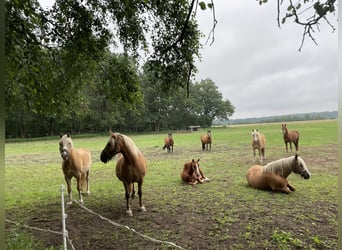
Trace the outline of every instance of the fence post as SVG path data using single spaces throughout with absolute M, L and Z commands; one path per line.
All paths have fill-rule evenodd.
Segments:
M 61 188 L 61 197 L 62 203 L 61 201 L 62 205 L 62 228 L 63 242 L 64 250 L 67 250 L 67 245 L 66 238 L 68 237 L 68 233 L 66 229 L 66 225 L 65 220 L 67 217 L 66 213 L 65 215 L 64 204 L 64 186 L 62 183 Z

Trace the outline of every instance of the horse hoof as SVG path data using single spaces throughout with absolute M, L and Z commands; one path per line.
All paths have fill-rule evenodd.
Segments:
M 67 202 L 67 205 L 72 205 L 72 201 L 68 201 L 70 202 Z
M 139 212 L 146 212 L 146 208 L 143 206 L 139 208 Z
M 131 217 L 132 215 L 133 217 L 133 214 L 131 210 L 127 210 L 126 213 L 126 215 Z
M 205 177 L 204 181 L 207 182 L 211 181 L 210 180 L 209 178 Z

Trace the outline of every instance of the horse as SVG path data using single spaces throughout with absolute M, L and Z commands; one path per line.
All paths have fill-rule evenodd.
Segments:
M 170 152 L 174 153 L 173 152 L 173 148 L 174 142 L 172 135 L 172 133 L 167 133 L 169 134 L 165 137 L 164 142 L 163 150 L 165 150 L 165 148 L 167 148 L 167 152 L 171 153 Z
M 135 194 L 134 185 L 135 182 L 138 183 L 139 211 L 146 211 L 145 207 L 142 200 L 142 188 L 144 177 L 147 171 L 147 164 L 146 160 L 144 156 L 135 144 L 131 138 L 125 135 L 118 133 L 113 133 L 110 129 L 110 137 L 108 142 L 103 150 L 102 150 L 100 158 L 103 163 L 106 163 L 110 160 L 116 155 L 119 154 L 116 165 L 116 175 L 119 180 L 123 182 L 124 187 L 125 191 L 126 205 L 126 214 L 129 216 L 133 216 L 130 203 Z
M 249 186 L 259 189 L 264 190 L 269 190 L 282 192 L 288 194 L 296 190 L 286 179 L 292 171 L 305 179 L 310 179 L 311 175 L 303 159 L 297 155 L 285 158 L 284 158 L 271 162 L 264 166 L 256 165 L 251 166 L 246 173 L 246 178 Z
M 200 164 L 199 163 L 200 159 L 196 160 L 196 162 L 193 158 L 192 161 L 188 162 L 185 163 L 183 169 L 183 170 L 180 175 L 183 182 L 193 185 L 198 183 L 209 182 L 209 179 L 206 177 L 204 175 L 200 168 Z
M 288 145 L 287 145 L 289 142 L 291 151 L 292 153 L 292 141 L 294 144 L 296 149 L 296 153 L 298 152 L 299 144 L 299 132 L 295 130 L 289 131 L 286 126 L 286 124 L 282 124 L 282 131 L 283 137 L 286 147 L 286 151 L 288 154 Z
M 203 134 L 200 138 L 202 145 L 202 150 L 206 150 L 205 149 L 208 151 L 209 149 L 211 152 L 211 146 L 212 142 L 211 131 L 209 130 L 208 129 L 207 134 Z
M 79 198 L 80 203 L 83 203 L 82 191 L 90 195 L 89 184 L 89 175 L 90 167 L 92 162 L 91 155 L 90 151 L 86 149 L 77 149 L 73 148 L 73 143 L 70 134 L 66 134 L 64 135 L 60 135 L 59 145 L 59 149 L 61 156 L 63 160 L 62 164 L 62 168 L 67 185 L 68 193 L 68 205 L 72 204 L 71 181 L 72 177 L 75 177 L 77 181 L 77 187 Z
M 252 132 L 252 146 L 254 157 L 254 163 L 256 160 L 256 149 L 258 149 L 259 153 L 259 160 L 261 164 L 265 158 L 265 150 L 266 140 L 264 135 L 260 133 L 259 133 L 258 129 L 253 129 Z

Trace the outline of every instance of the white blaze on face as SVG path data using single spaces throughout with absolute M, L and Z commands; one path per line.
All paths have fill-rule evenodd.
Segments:
M 194 167 L 194 171 L 197 177 L 201 176 L 200 175 L 199 167 L 199 163 L 197 162 Z
M 258 138 L 259 134 L 257 130 L 253 130 L 252 133 L 253 140 L 256 142 L 257 140 L 258 142 Z

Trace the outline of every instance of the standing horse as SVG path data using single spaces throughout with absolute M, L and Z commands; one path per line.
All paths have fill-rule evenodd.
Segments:
M 259 160 L 261 164 L 265 158 L 265 150 L 266 140 L 264 135 L 260 133 L 259 133 L 258 129 L 253 129 L 252 132 L 252 146 L 254 157 L 254 163 L 256 159 L 256 149 L 258 149 L 259 153 Z
M 258 189 L 267 190 L 279 191 L 287 194 L 296 190 L 286 179 L 292 171 L 305 179 L 310 179 L 311 175 L 305 164 L 304 160 L 297 155 L 286 158 L 283 158 L 276 161 L 271 162 L 264 166 L 256 165 L 252 166 L 247 170 L 246 177 L 248 184 L 253 187 Z
M 124 187 L 125 191 L 126 205 L 126 213 L 129 217 L 133 215 L 131 208 L 130 202 L 132 197 L 134 197 L 134 182 L 138 182 L 139 211 L 146 211 L 142 201 L 142 188 L 144 177 L 146 173 L 147 169 L 147 165 L 146 160 L 144 156 L 137 147 L 134 143 L 133 140 L 125 135 L 118 133 L 113 133 L 110 129 L 110 137 L 108 142 L 105 147 L 102 151 L 100 157 L 102 162 L 106 163 L 116 155 L 116 154 L 121 153 L 117 159 L 116 170 L 116 175 L 121 182 L 122 180 Z
M 193 185 L 199 182 L 199 183 L 208 182 L 209 180 L 208 178 L 204 176 L 204 175 L 200 168 L 199 159 L 196 162 L 193 158 L 192 161 L 188 162 L 185 163 L 183 169 L 183 170 L 180 175 L 183 182 Z
M 286 147 L 286 151 L 288 154 L 288 147 L 287 143 L 291 144 L 290 145 L 291 153 L 292 151 L 292 141 L 294 144 L 296 149 L 296 153 L 298 152 L 299 144 L 299 132 L 295 130 L 289 131 L 286 126 L 286 124 L 282 124 L 282 131 L 283 137 Z
M 167 133 L 169 134 L 165 137 L 164 142 L 163 150 L 165 150 L 165 148 L 167 148 L 167 152 L 173 152 L 173 148 L 174 142 L 172 135 L 172 133 Z
M 202 150 L 206 150 L 205 149 L 208 151 L 209 149 L 211 152 L 211 146 L 212 142 L 211 131 L 209 130 L 208 129 L 207 134 L 203 134 L 200 139 L 202 144 Z
M 59 148 L 61 156 L 63 160 L 62 164 L 62 168 L 67 185 L 68 191 L 68 200 L 67 204 L 72 204 L 71 181 L 72 177 L 75 177 L 77 181 L 77 188 L 79 196 L 79 200 L 82 204 L 83 202 L 82 192 L 87 192 L 85 193 L 90 194 L 89 187 L 89 180 L 88 182 L 90 168 L 92 160 L 91 159 L 91 153 L 86 149 L 74 149 L 72 140 L 69 133 L 65 135 L 60 135 Z

